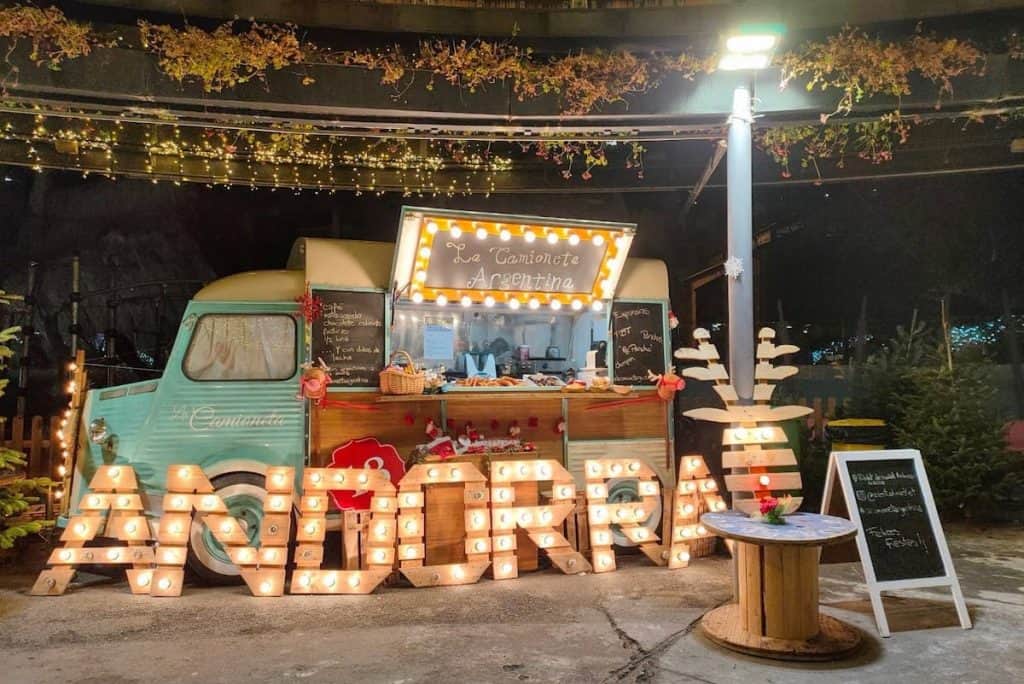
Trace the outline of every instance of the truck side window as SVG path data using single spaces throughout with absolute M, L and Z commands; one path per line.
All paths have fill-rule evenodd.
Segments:
M 231 380 L 287 380 L 296 373 L 296 343 L 297 331 L 294 319 L 290 315 L 256 314 L 205 314 L 198 319 L 183 364 L 184 374 L 190 379 L 196 381 Z

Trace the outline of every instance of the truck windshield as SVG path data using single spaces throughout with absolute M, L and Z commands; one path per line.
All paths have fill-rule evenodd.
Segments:
M 254 314 L 207 314 L 201 316 L 196 324 L 183 365 L 185 376 L 195 381 L 230 380 L 287 380 L 296 372 L 296 324 L 290 315 Z

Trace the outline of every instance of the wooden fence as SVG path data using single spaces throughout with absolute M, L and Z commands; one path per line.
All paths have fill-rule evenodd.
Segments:
M 61 416 L 55 416 L 45 419 L 41 416 L 34 416 L 30 418 L 17 416 L 7 419 L 0 416 L 0 446 L 23 452 L 27 457 L 26 476 L 31 477 L 47 476 L 56 478 L 56 467 L 61 461 L 59 442 L 57 435 L 60 426 Z

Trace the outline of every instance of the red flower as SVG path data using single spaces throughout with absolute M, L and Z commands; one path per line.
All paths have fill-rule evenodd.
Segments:
M 767 514 L 776 508 L 778 504 L 778 500 L 773 497 L 765 497 L 760 500 L 760 513 L 763 515 Z

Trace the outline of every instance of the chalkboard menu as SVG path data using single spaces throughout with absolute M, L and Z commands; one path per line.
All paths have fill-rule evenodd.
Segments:
M 929 516 L 929 510 L 919 482 L 914 459 L 873 459 L 869 460 L 849 460 L 843 465 L 847 470 L 871 563 L 878 582 L 945 576 L 944 563 Z
M 314 295 L 320 298 L 323 304 L 323 313 L 312 325 L 312 360 L 322 359 L 330 368 L 334 387 L 373 388 L 379 385 L 379 373 L 385 365 L 385 297 L 384 293 L 314 290 Z
M 660 303 L 617 301 L 611 306 L 611 360 L 613 364 L 612 377 L 618 385 L 654 385 L 648 377 L 648 370 L 659 375 L 666 370 L 665 352 L 664 305 Z
M 493 239 L 480 240 L 467 231 L 455 239 L 447 233 L 439 232 L 432 245 L 425 283 L 427 288 L 465 290 L 498 290 L 510 292 L 539 292 L 584 294 L 593 292 L 607 247 L 595 245 L 588 239 L 572 245 L 565 239 L 553 244 L 539 238 L 527 243 L 523 236 L 513 236 L 506 240 Z

